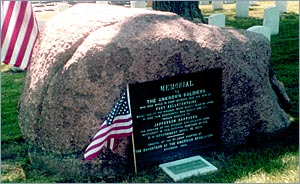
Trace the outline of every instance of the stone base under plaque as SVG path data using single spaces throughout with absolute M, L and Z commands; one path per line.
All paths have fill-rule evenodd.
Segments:
M 193 176 L 193 175 L 204 174 L 211 172 L 217 171 L 217 168 L 200 156 L 193 156 L 195 157 L 191 157 L 171 162 L 165 163 L 158 166 L 165 171 L 175 182 L 185 178 Z

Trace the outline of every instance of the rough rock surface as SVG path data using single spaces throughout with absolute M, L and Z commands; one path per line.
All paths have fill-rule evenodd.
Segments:
M 261 133 L 271 133 L 289 125 L 289 120 L 287 115 L 280 104 L 288 104 L 289 100 L 282 85 L 273 74 L 269 61 L 271 51 L 268 40 L 258 34 L 242 30 L 224 29 L 207 25 L 198 25 L 183 19 L 175 14 L 170 13 L 91 4 L 78 4 L 54 17 L 47 22 L 41 33 L 35 48 L 31 65 L 27 73 L 23 92 L 21 96 L 19 107 L 19 122 L 24 137 L 30 146 L 29 152 L 32 163 L 56 173 L 60 173 L 72 177 L 99 176 L 104 177 L 113 176 L 119 173 L 128 172 L 127 167 L 133 167 L 128 163 L 131 156 L 130 138 L 121 139 L 116 154 L 107 150 L 94 160 L 83 163 L 83 152 L 118 98 L 122 89 L 125 89 L 127 83 L 144 82 L 185 73 L 193 72 L 216 68 L 222 68 L 222 96 L 223 102 L 222 109 L 221 136 L 222 144 L 226 147 L 232 147 L 245 144 L 251 135 Z

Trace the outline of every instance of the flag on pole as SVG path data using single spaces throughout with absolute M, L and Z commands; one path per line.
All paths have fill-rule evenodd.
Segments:
M 32 53 L 33 48 L 39 33 L 38 25 L 33 13 L 31 2 L 27 1 L 2 1 L 1 2 L 1 62 L 21 69 L 26 70 L 29 64 Z
M 117 103 L 114 106 L 108 117 L 103 123 L 99 130 L 93 138 L 91 142 L 85 151 L 84 156 L 84 160 L 90 160 L 94 158 L 98 155 L 99 155 L 102 150 L 104 146 L 109 148 L 112 150 L 114 149 L 116 141 L 114 140 L 119 138 L 131 136 L 132 132 L 132 121 L 129 103 L 129 99 L 127 91 L 125 91 L 121 96 Z

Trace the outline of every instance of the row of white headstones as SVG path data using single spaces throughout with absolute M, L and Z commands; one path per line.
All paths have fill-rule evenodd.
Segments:
M 276 0 L 276 6 L 264 9 L 264 14 L 263 25 L 259 25 L 253 26 L 246 30 L 262 34 L 270 41 L 271 35 L 275 35 L 279 33 L 279 21 L 280 13 L 287 12 L 287 1 Z M 228 0 L 224 2 L 225 4 L 236 3 L 236 17 L 249 17 L 249 6 L 253 5 L 257 5 L 257 1 L 238 1 Z M 211 25 L 221 27 L 225 27 L 225 14 L 213 14 L 208 17 L 208 24 Z M 213 10 L 218 10 L 223 9 L 223 5 L 223 1 L 217 1 L 201 0 L 199 5 L 207 5 L 211 3 Z M 130 8 L 146 8 L 145 1 L 130 1 Z M 65 4 L 59 4 L 57 10 L 58 8 L 58 13 L 65 10 L 69 8 L 69 5 Z M 39 27 L 42 27 L 46 21 L 42 20 L 39 20 Z M 96 3 L 103 4 L 108 4 L 108 1 L 96 1 Z
M 258 33 L 259 33 L 263 35 L 270 41 L 271 37 L 271 35 L 277 35 L 279 32 L 280 13 L 288 12 L 287 11 L 287 1 L 283 1 L 277 0 L 274 7 L 269 7 L 265 9 L 264 10 L 264 14 L 263 25 L 259 25 L 253 26 L 246 30 Z M 249 6 L 257 5 L 257 1 L 236 1 L 236 17 L 248 17 L 249 15 Z M 208 17 L 208 24 L 220 27 L 225 27 L 225 15 L 223 14 L 213 14 Z M 214 10 L 218 10 L 223 9 L 223 1 L 212 1 L 211 3 L 213 11 Z M 200 3 L 202 5 L 208 5 L 209 1 L 202 0 Z M 234 3 L 234 1 L 230 0 L 228 1 L 224 1 L 225 5 L 226 4 Z
M 271 37 L 271 35 L 275 35 L 279 33 L 279 21 L 280 13 L 288 12 L 287 11 L 287 1 L 277 0 L 275 1 L 277 6 L 266 8 L 264 11 L 264 15 L 263 26 L 259 25 L 253 26 L 246 30 L 262 34 L 270 41 Z M 214 10 L 223 9 L 223 3 L 227 4 L 236 3 L 236 17 L 248 17 L 249 15 L 249 6 L 256 5 L 257 5 L 257 1 L 236 1 L 232 0 L 216 1 L 202 0 L 198 2 L 201 5 L 207 5 L 211 2 L 213 11 Z M 208 24 L 221 27 L 225 27 L 225 15 L 223 14 L 212 14 L 212 15 L 208 17 Z M 133 8 L 146 8 L 145 6 L 145 2 L 143 1 L 131 1 L 130 5 L 132 9 Z M 101 1 L 103 2 L 98 2 L 106 5 L 106 1 Z

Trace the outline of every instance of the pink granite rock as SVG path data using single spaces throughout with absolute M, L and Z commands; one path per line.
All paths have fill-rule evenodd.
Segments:
M 223 68 L 222 97 L 223 101 L 222 110 L 221 135 L 222 144 L 226 147 L 234 147 L 246 143 L 249 137 L 255 133 L 271 133 L 288 126 L 289 122 L 288 116 L 279 104 L 289 104 L 289 99 L 286 94 L 283 86 L 272 73 L 272 69 L 269 61 L 271 50 L 268 40 L 261 35 L 243 30 L 226 29 L 200 24 L 195 24 L 171 13 L 92 4 L 78 4 L 47 21 L 36 45 L 30 67 L 27 74 L 19 106 L 19 122 L 23 135 L 30 147 L 29 151 L 31 160 L 33 164 L 51 171 L 72 177 L 107 177 L 129 172 L 128 168 L 132 168 L 130 138 L 119 139 L 118 149 L 114 154 L 107 149 L 95 159 L 86 163 L 82 162 L 83 152 L 118 98 L 122 89 L 125 89 L 127 83 L 151 81 L 180 74 L 216 68 Z

